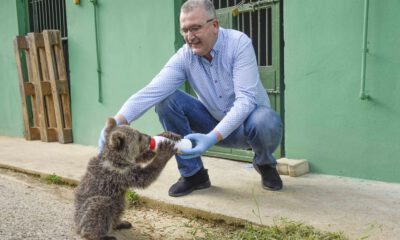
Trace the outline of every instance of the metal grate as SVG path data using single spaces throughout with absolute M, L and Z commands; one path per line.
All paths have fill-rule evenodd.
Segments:
M 66 11 L 65 0 L 28 0 L 29 22 L 29 32 L 35 32 L 39 33 L 46 29 L 55 29 L 60 30 L 62 39 L 65 40 L 67 39 L 67 32 Z
M 272 20 L 271 8 L 267 7 L 253 12 L 249 12 L 239 13 L 236 26 L 241 31 L 247 34 L 252 40 L 254 48 L 256 53 L 259 66 L 268 66 L 272 65 L 272 31 L 271 18 Z M 214 5 L 215 9 L 219 9 L 231 7 L 248 3 L 252 3 L 259 2 L 256 0 L 212 0 Z
M 28 20 L 29 32 L 33 32 L 40 33 L 45 29 L 50 30 L 59 30 L 61 35 L 63 49 L 67 73 L 67 78 L 70 79 L 69 64 L 68 44 L 67 33 L 67 28 L 66 9 L 65 0 L 24 0 L 28 2 Z M 69 92 L 71 89 L 69 86 Z M 70 84 L 70 81 L 67 82 Z

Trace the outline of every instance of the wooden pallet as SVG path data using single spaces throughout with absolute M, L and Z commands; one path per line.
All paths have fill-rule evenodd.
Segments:
M 28 140 L 32 140 L 37 139 L 37 133 L 32 139 L 32 127 L 28 126 L 34 125 L 33 129 L 40 133 L 40 140 L 47 142 L 58 141 L 61 143 L 68 143 L 72 142 L 72 125 L 69 95 L 68 84 L 60 35 L 58 29 L 41 33 L 30 33 L 25 37 L 18 36 L 14 41 L 21 93 L 21 97 L 24 115 L 25 137 Z M 23 62 L 21 60 L 21 50 L 25 51 L 26 61 L 26 68 L 28 79 L 24 78 Z M 32 104 L 28 105 L 26 99 L 29 95 L 33 99 Z M 30 107 L 34 119 L 33 124 L 29 117 Z M 32 91 L 26 91 L 27 88 Z
M 62 46 L 60 30 L 44 30 L 43 33 L 46 54 L 50 80 L 56 114 L 56 118 L 58 137 L 58 141 L 61 143 L 68 143 L 72 142 L 72 122 L 69 91 L 65 60 Z
M 25 139 L 30 140 L 36 140 L 41 138 L 39 121 L 39 117 L 36 100 L 37 97 L 35 89 L 35 85 L 33 79 L 32 73 L 32 69 L 30 57 L 30 50 L 27 38 L 24 36 L 19 36 L 14 39 L 14 49 L 16 60 L 17 69 L 19 80 L 19 85 L 22 107 L 23 116 L 24 124 L 24 133 Z

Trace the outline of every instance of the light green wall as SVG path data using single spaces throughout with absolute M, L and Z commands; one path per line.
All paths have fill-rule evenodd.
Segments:
M 400 17 L 398 13 L 400 2 L 396 0 L 370 0 L 369 33 L 368 37 L 370 53 L 367 58 L 366 88 L 372 99 L 368 101 L 360 100 L 361 51 L 363 18 L 363 0 L 301 0 L 285 0 L 284 11 L 285 62 L 285 86 L 286 152 L 288 158 L 303 158 L 309 161 L 313 172 L 387 181 L 400 182 L 400 96 L 400 55 L 398 49 L 400 42 Z M 89 0 L 83 0 L 80 5 L 73 5 L 71 1 L 66 1 L 67 9 L 73 129 L 75 143 L 95 145 L 106 117 L 115 114 L 126 99 L 149 82 L 175 51 L 176 6 L 183 0 L 99 0 L 99 35 L 103 74 L 103 103 L 98 102 L 98 93 L 93 7 Z M 23 137 L 23 129 L 21 108 L 12 42 L 14 36 L 23 31 L 23 23 L 17 21 L 17 16 L 23 12 L 16 9 L 24 0 L 1 0 L 0 5 L 0 101 L 0 135 Z M 153 135 L 161 130 L 156 114 L 151 110 L 132 126 Z
M 305 158 L 310 162 L 312 171 L 322 173 L 397 182 L 400 182 L 400 56 L 398 48 L 400 41 L 400 0 L 370 0 L 368 38 L 369 53 L 367 57 L 366 82 L 367 93 L 373 98 L 367 102 L 359 99 L 361 76 L 361 56 L 364 0 L 338 0 L 334 1 L 322 0 L 286 0 L 284 11 L 285 59 L 285 69 L 286 144 L 287 156 L 291 158 Z
M 101 61 L 103 89 L 102 93 L 103 103 L 98 103 L 98 83 L 95 41 L 94 14 L 93 5 L 88 1 L 81 1 L 81 5 L 74 5 L 71 1 L 67 1 L 68 36 L 70 64 L 70 75 L 74 142 L 82 144 L 96 144 L 101 129 L 104 125 L 106 117 L 114 115 L 130 95 L 145 86 L 160 70 L 174 52 L 175 31 L 174 1 L 156 0 L 117 0 L 111 1 L 99 0 L 98 11 L 98 34 L 100 42 L 99 52 Z M 132 125 L 146 133 L 152 134 L 159 133 L 162 129 L 154 110 L 150 109 L 146 114 Z
M 15 62 L 15 57 L 13 49 L 13 38 L 18 35 L 17 6 L 16 2 L 20 2 L 20 0 L 2 0 L 0 8 L 0 66 L 0 135 L 23 137 L 23 126 L 20 95 L 18 85 L 18 77 Z
M 103 91 L 102 90 L 103 103 L 98 103 L 98 89 L 94 18 L 93 4 L 86 0 L 75 6 L 72 1 L 66 1 L 67 11 L 69 54 L 71 95 L 74 143 L 96 145 L 99 133 L 105 122 L 106 117 L 114 115 L 130 95 L 145 86 L 157 73 L 175 51 L 176 36 L 175 32 L 176 11 L 175 6 L 180 4 L 182 0 L 113 0 L 98 0 L 99 40 L 100 44 L 99 51 L 101 59 Z M 18 33 L 25 34 L 24 23 L 25 19 L 21 19 L 19 27 L 17 17 L 24 17 L 24 0 L 2 0 L 0 4 L 0 40 L 3 44 L 0 47 L 0 135 L 23 137 L 23 125 L 20 96 L 12 40 Z M 162 130 L 154 110 L 150 109 L 142 118 L 135 122 L 133 126 L 150 134 L 156 134 Z

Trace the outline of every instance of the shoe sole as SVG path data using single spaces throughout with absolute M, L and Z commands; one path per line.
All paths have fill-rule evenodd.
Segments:
M 178 197 L 190 194 L 191 193 L 196 190 L 199 190 L 209 188 L 211 185 L 210 181 L 206 181 L 208 182 L 205 182 L 192 188 L 187 191 L 175 194 L 171 193 L 169 193 L 169 196 L 174 197 Z
M 278 188 L 271 188 L 267 186 L 266 186 L 263 184 L 261 184 L 263 189 L 270 191 L 278 191 L 282 189 L 284 187 L 282 186 Z

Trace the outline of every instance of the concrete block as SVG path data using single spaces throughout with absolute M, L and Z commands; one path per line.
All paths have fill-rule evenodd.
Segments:
M 289 175 L 289 173 L 288 164 L 284 163 L 280 161 L 282 159 L 278 159 L 277 162 L 277 167 L 276 165 L 279 174 L 282 175 Z
M 288 175 L 292 177 L 297 177 L 305 174 L 309 172 L 309 165 L 307 160 L 302 160 L 292 159 L 282 158 L 277 160 L 278 166 L 277 164 L 277 169 L 280 175 Z

